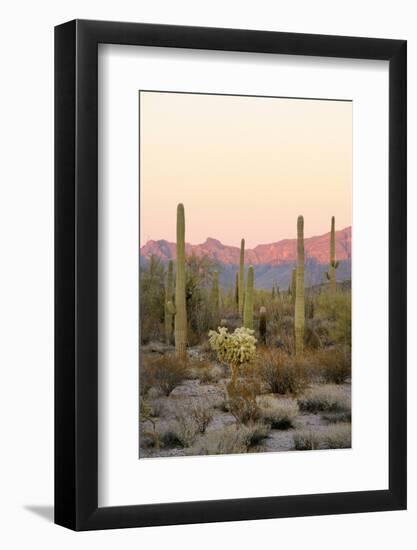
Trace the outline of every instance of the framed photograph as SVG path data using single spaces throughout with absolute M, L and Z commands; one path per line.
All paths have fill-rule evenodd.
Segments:
M 55 28 L 55 523 L 76 530 L 86 530 L 406 509 L 406 41 L 395 40 L 75 20 Z

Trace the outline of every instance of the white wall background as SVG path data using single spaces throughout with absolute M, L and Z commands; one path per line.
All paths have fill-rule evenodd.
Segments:
M 416 541 L 417 501 L 416 482 L 417 444 L 416 358 L 417 299 L 415 282 L 417 274 L 416 248 L 417 227 L 416 204 L 417 92 L 417 20 L 413 0 L 381 1 L 368 0 L 343 2 L 328 0 L 285 2 L 260 0 L 256 2 L 215 0 L 203 3 L 190 0 L 155 0 L 145 2 L 125 0 L 39 0 L 35 2 L 17 0 L 4 5 L 2 11 L 1 47 L 0 126 L 1 151 L 0 172 L 0 452 L 0 545 L 8 549 L 29 547 L 50 549 L 89 548 L 93 545 L 102 548 L 195 548 L 251 548 L 262 545 L 292 548 L 350 549 L 371 543 L 380 549 L 396 547 L 412 548 Z M 82 18 L 244 28 L 408 39 L 409 233 L 409 438 L 409 511 L 402 512 L 171 527 L 75 534 L 52 524 L 53 476 L 53 26 L 75 17 Z

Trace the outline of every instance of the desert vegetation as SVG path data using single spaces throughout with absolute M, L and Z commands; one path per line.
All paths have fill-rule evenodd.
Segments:
M 329 219 L 328 271 L 323 271 L 323 284 L 308 287 L 305 280 L 304 219 L 301 215 L 295 221 L 297 232 L 297 259 L 288 288 L 284 290 L 274 283 L 271 289 L 257 288 L 255 267 L 245 262 L 245 238 L 241 239 L 240 260 L 233 278 L 234 284 L 228 287 L 220 285 L 220 266 L 206 255 L 186 254 L 185 238 L 186 218 L 184 206 L 180 204 L 177 209 L 176 260 L 165 262 L 154 256 L 140 266 L 140 393 L 139 426 L 140 457 L 175 456 L 347 448 L 351 446 L 351 296 L 350 285 L 341 285 L 337 279 L 338 262 L 335 255 L 335 217 Z

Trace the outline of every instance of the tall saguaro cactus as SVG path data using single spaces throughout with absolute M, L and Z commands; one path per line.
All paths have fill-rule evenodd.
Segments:
M 176 268 L 175 308 L 175 344 L 177 357 L 182 360 L 186 360 L 187 326 L 186 299 L 185 288 L 185 221 L 184 208 L 183 204 L 178 204 L 177 209 L 177 230 L 176 259 L 177 263 Z
M 296 285 L 297 269 L 295 268 L 294 267 L 292 271 L 291 284 L 291 299 L 292 303 L 295 303 L 296 295 Z
M 165 290 L 165 333 L 166 343 L 170 345 L 172 337 L 173 319 L 173 303 L 174 288 L 173 271 L 173 262 L 171 259 L 168 264 L 167 279 Z
M 304 336 L 305 314 L 304 280 L 304 221 L 303 216 L 299 216 L 297 222 L 297 259 L 296 282 L 295 313 L 295 349 L 297 355 L 303 352 Z
M 245 240 L 241 239 L 240 257 L 239 280 L 238 290 L 239 306 L 239 314 L 242 318 L 243 313 L 244 297 L 244 290 L 245 286 L 244 281 L 244 264 L 245 244 Z
M 243 318 L 245 328 L 253 329 L 253 301 L 254 279 L 254 270 L 253 266 L 249 266 L 247 276 L 247 283 L 245 296 L 244 313 L 244 320 Z
M 335 258 L 335 217 L 333 216 L 331 220 L 330 248 L 330 260 L 328 278 L 330 282 L 330 292 L 335 294 L 336 290 L 336 270 L 339 265 Z

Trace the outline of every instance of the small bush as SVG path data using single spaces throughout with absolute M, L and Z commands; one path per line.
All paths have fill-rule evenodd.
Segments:
M 294 427 L 296 417 L 298 416 L 299 412 L 298 406 L 295 402 L 287 400 L 279 399 L 269 396 L 263 396 L 258 399 L 258 404 L 260 408 L 260 416 L 265 424 L 269 425 L 272 429 L 287 430 Z
M 263 350 L 258 353 L 256 363 L 255 369 L 259 377 L 268 387 L 269 392 L 283 395 L 288 394 L 296 395 L 302 391 L 306 384 L 305 376 L 301 364 L 298 359 L 291 357 L 281 350 Z
M 140 371 L 140 382 L 142 395 L 148 391 L 151 387 L 155 387 L 161 391 L 164 395 L 168 396 L 172 390 L 183 382 L 187 375 L 187 369 L 184 363 L 178 359 L 172 354 L 166 354 L 164 355 L 143 355 L 141 360 Z
M 326 349 L 321 349 L 307 354 L 305 358 L 306 369 L 310 374 L 323 380 L 328 383 L 339 384 L 343 384 L 347 379 L 351 377 L 351 352 L 350 348 L 344 347 L 333 347 Z
M 222 429 L 209 432 L 205 434 L 204 438 L 200 438 L 191 449 L 190 454 L 195 455 L 206 455 L 235 454 L 246 453 L 252 447 L 268 436 L 269 428 L 262 424 L 254 424 L 243 426 L 229 425 Z
M 351 414 L 350 410 L 345 412 L 339 412 L 333 413 L 321 414 L 322 419 L 328 423 L 328 424 L 345 423 L 350 423 L 351 421 Z
M 351 424 L 349 423 L 330 425 L 324 430 L 318 432 L 314 432 L 307 430 L 302 430 L 298 431 L 293 434 L 294 446 L 294 450 L 309 450 L 326 449 L 351 448 Z
M 246 424 L 256 422 L 260 416 L 260 410 L 256 398 L 261 392 L 259 382 L 253 379 L 246 379 L 242 380 L 238 380 L 235 384 L 231 383 L 227 384 L 227 392 L 226 407 L 229 411 L 236 419 L 239 424 Z
M 317 413 L 322 412 L 326 413 L 341 412 L 350 412 L 351 408 L 350 396 L 337 385 L 328 385 L 324 386 L 317 386 L 309 390 L 302 396 L 298 398 L 298 404 L 301 411 L 313 413 Z
M 189 377 L 197 379 L 203 384 L 216 383 L 224 377 L 224 373 L 223 369 L 219 366 L 208 361 L 195 359 L 188 364 Z
M 207 400 L 201 399 L 194 399 L 188 408 L 187 412 L 196 424 L 200 433 L 205 433 L 207 427 L 211 421 L 213 417 L 213 412 L 208 403 Z

